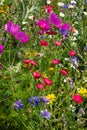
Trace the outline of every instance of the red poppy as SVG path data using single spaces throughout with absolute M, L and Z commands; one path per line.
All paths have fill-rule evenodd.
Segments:
M 41 47 L 42 46 L 48 46 L 48 42 L 44 41 L 45 40 L 40 40 Z
M 40 83 L 38 83 L 37 85 L 36 83 L 36 88 L 39 89 L 40 89 L 44 90 L 45 88 L 44 89 L 44 84 Z
M 56 46 L 61 46 L 63 44 L 61 43 L 62 42 L 56 41 L 54 42 Z
M 53 12 L 52 8 L 53 10 L 53 6 L 45 6 L 46 12 L 47 13 L 52 13 Z
M 42 75 L 38 72 L 33 72 L 32 74 L 35 79 L 39 79 L 41 76 Z
M 63 75 L 68 75 L 68 71 L 66 70 L 60 70 L 60 73 Z
M 47 78 L 43 78 L 44 83 L 49 86 L 53 84 L 52 80 L 51 80 Z
M 56 59 L 53 59 L 52 61 L 53 65 L 54 63 L 55 65 L 60 63 L 60 60 Z
M 74 94 L 73 97 L 74 102 L 78 104 L 82 103 L 83 101 L 83 100 L 82 96 L 78 94 Z
M 69 55 L 73 57 L 74 56 L 76 56 L 76 52 L 72 50 L 70 50 L 69 53 Z

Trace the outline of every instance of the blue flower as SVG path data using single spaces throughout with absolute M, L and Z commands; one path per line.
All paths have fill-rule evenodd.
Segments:
M 43 110 L 42 112 L 41 110 L 41 116 L 47 119 L 49 119 L 51 115 L 52 114 L 47 111 L 48 110 Z
M 40 99 L 39 98 L 35 96 L 36 97 L 32 97 L 28 99 L 28 102 L 31 103 L 32 106 L 38 106 L 39 102 L 40 104 Z
M 14 109 L 18 110 L 17 109 L 19 108 L 23 108 L 23 104 L 21 103 L 21 99 L 17 100 L 14 104 L 13 102 Z
M 41 99 L 40 100 L 44 103 L 48 103 L 50 100 L 44 96 L 43 96 L 39 98 Z
M 68 7 L 68 5 L 63 5 L 62 8 L 67 9 Z
M 61 30 L 62 35 L 67 35 L 68 34 L 68 30 L 62 29 Z
M 87 50 L 87 46 L 84 46 L 83 50 L 86 51 Z

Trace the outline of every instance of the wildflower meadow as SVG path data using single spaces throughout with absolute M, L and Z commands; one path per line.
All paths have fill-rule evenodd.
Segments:
M 0 0 L 0 130 L 87 130 L 87 0 Z

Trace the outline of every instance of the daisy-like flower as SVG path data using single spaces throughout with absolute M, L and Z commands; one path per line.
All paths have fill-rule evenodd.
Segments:
M 54 102 L 56 98 L 54 94 L 49 94 L 45 97 L 48 99 L 49 99 L 49 104 L 53 102 L 53 100 Z
M 41 113 L 40 113 L 43 118 L 49 119 L 51 115 L 51 113 L 50 113 L 46 110 L 42 110 Z
M 87 89 L 82 87 L 82 89 L 81 87 L 78 91 L 78 94 L 82 95 L 83 97 L 87 97 Z
M 62 7 L 63 5 L 64 7 L 64 3 L 62 2 L 58 2 L 58 6 Z

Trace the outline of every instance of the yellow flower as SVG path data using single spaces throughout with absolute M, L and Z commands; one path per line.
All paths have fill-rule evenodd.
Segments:
M 48 76 L 44 73 L 43 72 L 42 77 L 46 78 Z
M 8 76 L 4 76 L 4 79 L 8 79 Z
M 2 9 L 1 8 L 0 13 L 4 13 L 4 10 Z
M 29 66 L 27 64 L 23 64 L 23 67 L 26 68 Z
M 38 56 L 39 53 L 36 51 L 35 53 L 34 51 L 34 56 Z
M 49 70 L 52 71 L 55 69 L 52 67 L 50 67 Z
M 83 97 L 87 97 L 87 89 L 86 88 L 82 88 L 78 90 L 78 94 L 82 95 Z
M 49 101 L 48 103 L 52 103 L 55 99 L 56 98 L 54 94 L 49 94 L 45 97 L 50 100 Z

